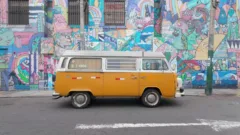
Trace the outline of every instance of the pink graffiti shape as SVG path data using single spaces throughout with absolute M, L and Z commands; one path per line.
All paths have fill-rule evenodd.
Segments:
M 54 21 L 55 19 L 54 25 L 56 33 L 57 32 L 71 32 L 71 30 L 66 21 L 64 17 L 62 16 L 64 15 L 58 14 L 56 15 L 54 15 Z
M 34 33 L 26 32 L 14 32 L 15 40 L 15 44 L 17 47 L 21 47 L 23 45 L 28 45 L 30 40 L 30 39 Z

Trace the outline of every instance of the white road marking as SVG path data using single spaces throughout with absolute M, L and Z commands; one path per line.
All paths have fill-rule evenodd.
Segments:
M 218 132 L 219 131 L 221 131 L 225 129 L 239 128 L 240 126 L 240 122 L 230 121 L 216 120 L 212 120 L 198 119 L 201 123 L 205 124 L 209 124 L 210 127 L 214 130 Z
M 199 123 L 124 123 L 106 124 L 102 124 L 98 125 L 94 124 L 93 125 L 79 124 L 76 125 L 75 129 L 80 129 L 84 130 L 89 129 L 112 129 L 129 128 L 135 128 L 152 127 L 175 127 L 180 126 L 184 127 L 189 126 L 210 126 L 213 130 L 218 132 L 223 130 L 226 129 L 239 128 L 240 126 L 240 122 L 224 121 L 218 120 L 214 120 L 196 119 L 201 122 Z

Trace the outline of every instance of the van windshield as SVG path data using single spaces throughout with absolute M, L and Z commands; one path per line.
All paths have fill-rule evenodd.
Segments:
M 67 60 L 67 58 L 64 58 L 62 63 L 61 68 L 65 68 Z

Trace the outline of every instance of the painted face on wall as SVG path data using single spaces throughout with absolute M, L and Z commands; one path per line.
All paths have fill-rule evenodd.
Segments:
M 2 29 L 0 29 L 0 46 L 8 46 L 14 43 L 14 35 L 12 31 L 8 29 L 4 28 Z
M 18 79 L 24 84 L 29 84 L 29 60 L 26 56 L 25 58 L 22 58 L 19 64 L 15 70 L 14 70 Z

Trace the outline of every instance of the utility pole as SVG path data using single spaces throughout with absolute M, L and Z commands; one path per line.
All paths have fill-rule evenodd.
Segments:
M 214 42 L 214 36 L 215 26 L 214 22 L 215 24 L 215 19 L 216 9 L 218 6 L 219 0 L 211 0 L 210 15 L 209 33 L 208 50 L 208 60 L 209 64 L 207 70 L 207 84 L 205 90 L 205 94 L 208 95 L 212 95 L 212 90 L 213 74 L 213 63 L 212 61 L 214 52 L 213 48 Z
M 80 2 L 80 34 L 81 40 L 80 44 L 81 42 L 80 47 L 81 50 L 85 50 L 85 40 L 84 25 L 85 21 L 84 18 L 85 20 L 84 8 L 85 4 L 85 0 L 79 0 Z

